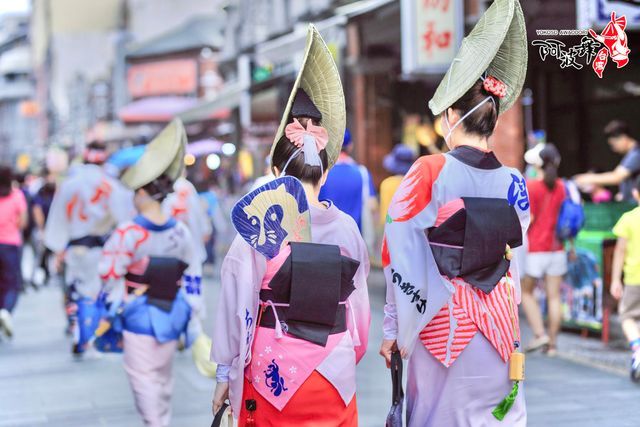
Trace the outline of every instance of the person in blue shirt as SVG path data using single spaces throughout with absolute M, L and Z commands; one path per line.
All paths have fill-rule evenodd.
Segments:
M 346 129 L 341 153 L 334 167 L 330 170 L 325 184 L 321 189 L 319 199 L 330 201 L 337 206 L 337 208 L 351 216 L 356 222 L 360 230 L 363 231 L 363 212 L 366 221 L 373 218 L 372 214 L 376 206 L 376 194 L 371 175 L 365 166 L 358 164 L 350 155 L 353 149 L 351 133 Z

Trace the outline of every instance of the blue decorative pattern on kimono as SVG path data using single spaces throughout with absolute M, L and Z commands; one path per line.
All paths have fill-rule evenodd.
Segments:
M 201 295 L 201 276 L 183 275 L 183 285 L 185 290 L 188 295 Z
M 526 182 L 524 178 L 521 178 L 514 174 L 511 174 L 512 180 L 508 190 L 507 200 L 508 200 L 510 206 L 516 206 L 523 211 L 527 210 L 530 207 L 528 194 L 526 186 Z
M 275 360 L 276 359 L 272 359 L 272 363 L 268 365 L 268 369 L 264 371 L 265 375 L 265 382 L 267 386 L 275 396 L 280 396 L 282 392 L 288 390 L 284 384 L 284 378 L 281 377 L 279 373 L 279 367 Z

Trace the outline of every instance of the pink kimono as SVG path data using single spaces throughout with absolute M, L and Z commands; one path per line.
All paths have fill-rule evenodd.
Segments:
M 259 316 L 259 296 L 261 288 L 267 287 L 277 261 L 277 256 L 268 266 L 265 257 L 257 252 L 238 236 L 234 241 L 223 263 L 221 278 L 222 290 L 216 317 L 211 358 L 219 364 L 217 381 L 229 380 L 230 386 L 229 396 L 235 416 L 241 412 L 244 382 L 248 381 L 258 394 L 279 411 L 283 410 L 300 386 L 311 376 L 318 373 L 332 385 L 339 394 L 346 408 L 355 396 L 355 366 L 366 352 L 370 319 L 370 311 L 366 281 L 369 270 L 369 261 L 366 246 L 353 219 L 332 205 L 326 209 L 310 206 L 312 242 L 339 246 L 342 254 L 360 263 L 354 278 L 355 289 L 345 302 L 347 313 L 347 331 L 330 335 L 325 347 L 292 337 L 277 327 L 272 329 L 256 326 Z M 278 367 L 278 373 L 283 385 L 274 390 L 272 360 Z

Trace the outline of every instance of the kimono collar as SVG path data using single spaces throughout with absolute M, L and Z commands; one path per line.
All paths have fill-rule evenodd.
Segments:
M 133 220 L 133 222 L 142 227 L 150 231 L 155 231 L 157 232 L 167 230 L 174 227 L 178 223 L 173 217 L 169 219 L 166 223 L 162 224 L 155 224 L 145 217 L 141 215 L 137 215 Z
M 492 151 L 486 152 L 470 146 L 462 145 L 457 147 L 449 153 L 452 156 L 463 163 L 479 169 L 491 170 L 499 168 L 503 166 Z
M 311 224 L 325 224 L 331 222 L 339 216 L 340 212 L 338 208 L 330 201 L 324 199 L 323 203 L 328 203 L 328 207 L 325 209 L 314 206 L 310 204 L 309 206 L 310 210 L 311 220 Z

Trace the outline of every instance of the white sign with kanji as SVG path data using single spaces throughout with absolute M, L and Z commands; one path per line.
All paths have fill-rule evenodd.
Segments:
M 463 2 L 459 0 L 402 0 L 401 6 L 402 26 L 402 68 L 404 74 L 421 73 L 444 73 L 455 56 L 462 39 L 464 31 L 464 19 Z

